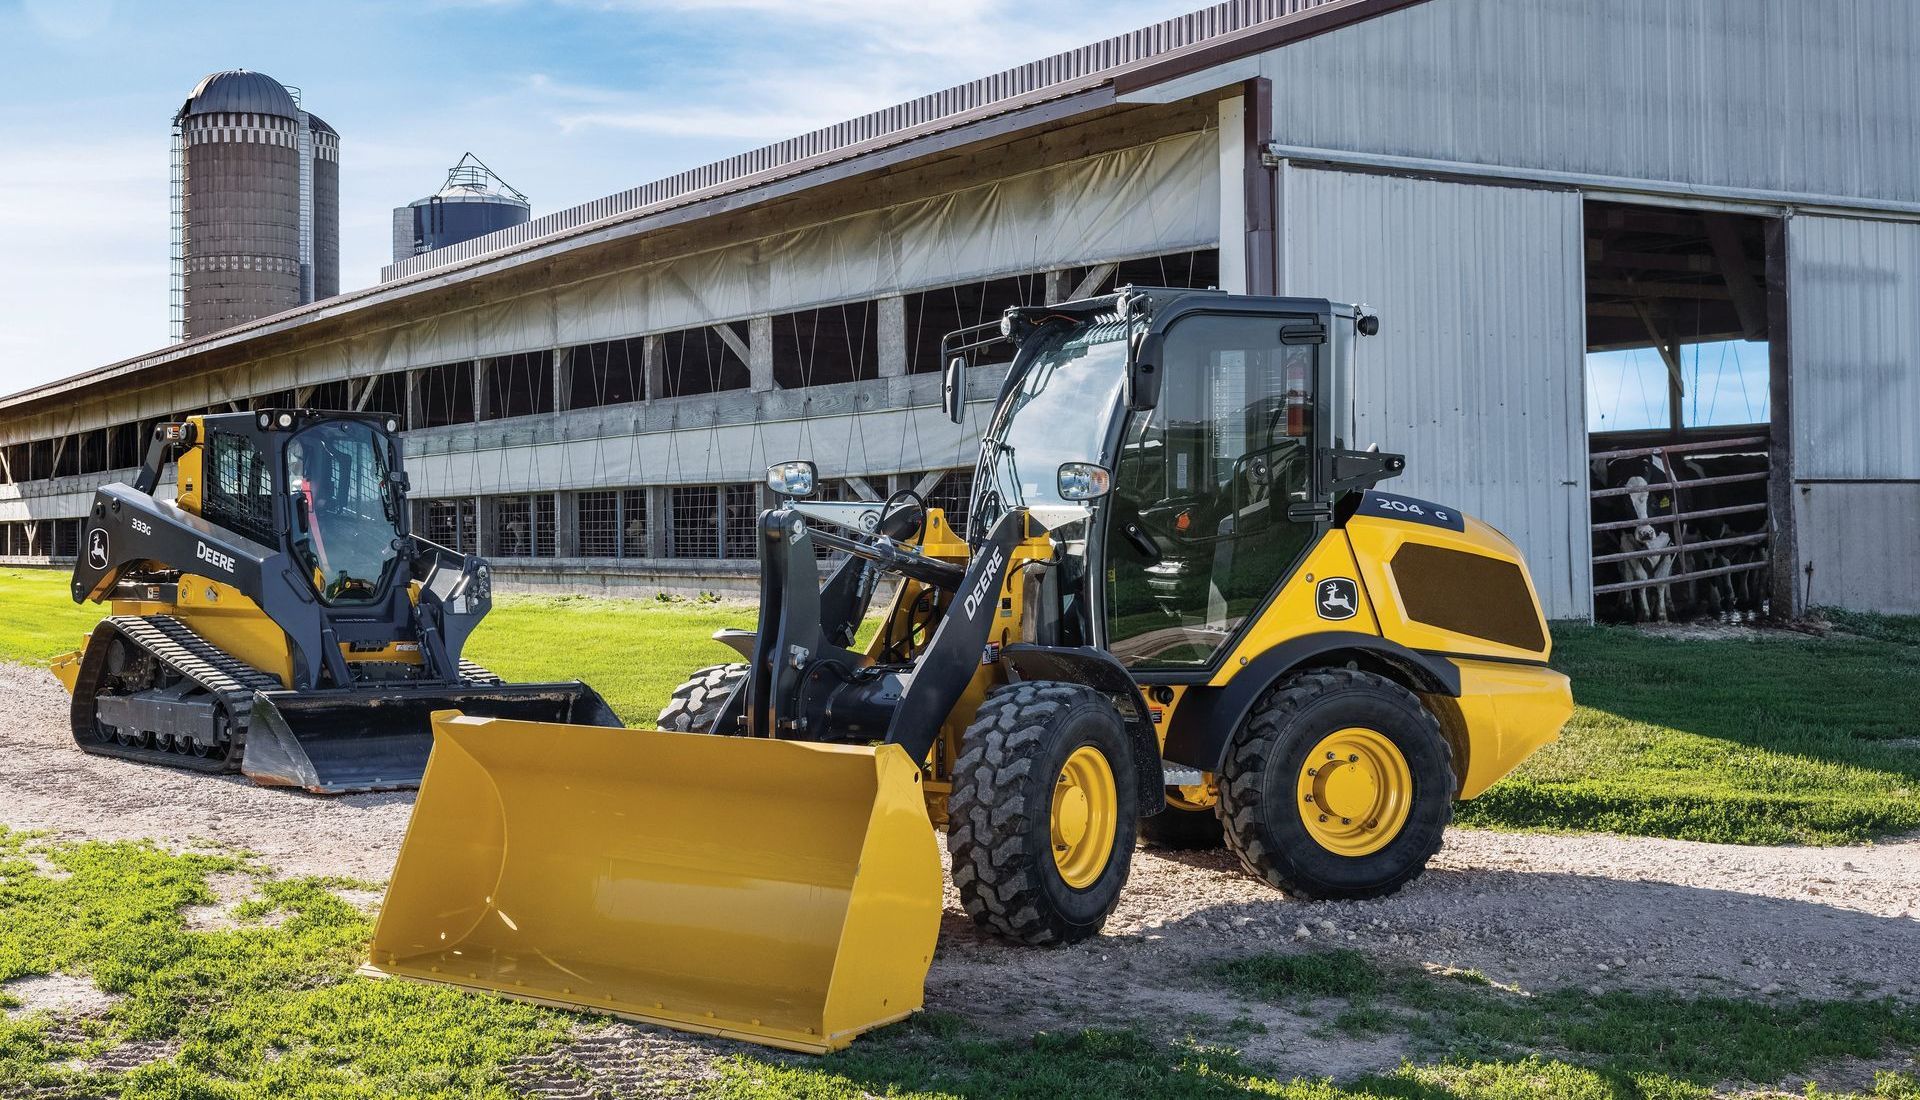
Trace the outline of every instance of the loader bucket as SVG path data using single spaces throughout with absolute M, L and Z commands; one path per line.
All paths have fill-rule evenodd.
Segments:
M 433 745 L 432 714 L 447 710 L 541 722 L 565 722 L 617 727 L 621 724 L 598 694 L 580 682 L 533 684 L 388 685 L 309 691 L 273 691 L 256 693 L 240 770 L 260 785 L 300 787 L 315 793 L 333 794 L 418 787 Z
M 863 747 L 640 730 L 613 730 L 445 714 L 434 716 L 435 748 L 373 937 L 371 970 L 807 1052 L 838 1050 L 862 1032 L 918 1010 L 942 912 L 941 867 L 916 765 L 899 746 Z

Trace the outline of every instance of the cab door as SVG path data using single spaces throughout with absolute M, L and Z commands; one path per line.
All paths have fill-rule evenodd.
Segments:
M 1178 317 L 1167 327 L 1160 357 L 1163 376 L 1157 407 L 1132 414 L 1121 443 L 1103 534 L 1105 647 L 1137 674 L 1207 671 L 1304 557 L 1325 525 L 1315 478 L 1316 394 L 1330 318 L 1309 314 L 1205 312 Z

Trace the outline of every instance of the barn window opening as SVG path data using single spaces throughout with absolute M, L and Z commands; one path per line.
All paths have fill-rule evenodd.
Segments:
M 485 406 L 480 419 L 491 420 L 554 412 L 553 374 L 550 353 L 543 351 L 496 357 L 488 361 L 484 373 Z
M 80 451 L 80 468 L 78 472 L 85 474 L 100 473 L 108 469 L 109 440 L 110 429 L 99 429 L 79 435 Z
M 787 389 L 876 379 L 879 375 L 878 307 L 871 299 L 774 316 L 771 320 L 773 373 L 776 386 Z
M 744 325 L 723 324 L 670 332 L 660 336 L 664 397 L 682 397 L 750 388 L 751 382 Z
M 338 380 L 314 385 L 302 403 L 305 407 L 325 411 L 351 411 L 353 407 L 353 388 L 347 380 Z
M 58 477 L 74 476 L 80 473 L 81 448 L 81 436 L 77 433 L 60 438 L 55 444 L 53 476 Z
M 450 498 L 425 501 L 425 536 L 427 540 L 450 550 L 462 553 L 478 553 L 478 506 L 474 498 Z
M 377 375 L 369 380 L 355 380 L 352 384 L 353 399 L 358 405 L 358 411 L 401 417 L 406 417 L 406 372 L 389 372 Z
M 668 556 L 681 559 L 707 559 L 720 557 L 719 486 L 677 486 L 670 490 L 671 522 L 669 529 Z
M 1197 249 L 1156 255 L 1107 263 L 1074 267 L 1066 271 L 1061 293 L 1068 299 L 1110 293 L 1123 286 L 1153 286 L 1184 289 L 1207 289 L 1219 286 L 1219 249 Z
M 489 532 L 491 553 L 503 557 L 539 558 L 556 556 L 555 499 L 552 494 L 532 494 L 493 497 L 493 519 Z
M 576 496 L 579 556 L 591 558 L 643 558 L 649 555 L 647 520 L 647 492 L 643 489 L 583 491 Z
M 946 333 L 996 320 L 1009 308 L 1046 304 L 1047 274 L 1033 273 L 937 288 L 905 296 L 905 321 L 908 373 L 929 373 L 941 371 L 940 348 Z
M 639 401 L 645 398 L 645 337 L 578 345 L 567 350 L 570 374 L 568 408 L 581 409 Z
M 474 364 L 471 360 L 424 368 L 416 374 L 417 396 L 416 408 L 412 428 L 433 428 L 474 422 Z
M 141 434 L 141 426 L 137 423 L 115 425 L 108 431 L 108 469 L 119 470 L 139 466 L 143 459 L 144 440 Z

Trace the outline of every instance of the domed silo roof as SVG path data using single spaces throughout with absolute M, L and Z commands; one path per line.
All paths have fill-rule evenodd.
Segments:
M 189 96 L 180 113 L 184 116 L 221 112 L 254 113 L 297 119 L 299 111 L 292 97 L 284 86 L 266 74 L 241 69 L 211 74 L 203 78 Z
M 339 136 L 337 131 L 318 116 L 309 112 L 308 116 L 309 128 L 315 132 Z

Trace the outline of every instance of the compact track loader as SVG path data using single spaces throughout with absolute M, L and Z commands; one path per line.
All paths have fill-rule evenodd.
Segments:
M 527 720 L 617 726 L 618 721 L 597 694 L 581 683 L 510 684 L 460 657 L 464 642 L 491 606 L 491 573 L 482 558 L 455 553 L 410 533 L 398 423 L 379 415 L 279 409 L 193 417 L 158 426 L 134 485 L 114 483 L 97 490 L 70 588 L 75 601 L 110 601 L 112 610 L 89 635 L 83 648 L 56 660 L 53 669 L 72 694 L 72 736 L 86 752 L 207 772 L 241 772 L 258 783 L 328 793 L 417 787 L 432 745 L 430 715 L 448 709 Z M 176 465 L 177 495 L 173 501 L 153 496 L 168 461 Z
M 746 660 L 703 670 L 674 695 L 656 730 L 608 731 L 457 715 L 435 716 L 436 746 L 371 948 L 374 970 L 818 1052 L 918 1009 L 943 909 L 937 827 L 944 827 L 955 888 L 975 922 L 1009 939 L 1037 945 L 1078 942 L 1099 932 L 1125 884 L 1137 836 L 1178 846 L 1226 845 L 1253 876 L 1308 898 L 1361 898 L 1393 892 L 1419 874 L 1439 846 L 1455 800 L 1477 795 L 1559 731 L 1572 709 L 1568 680 L 1547 667 L 1550 639 L 1521 554 L 1494 529 L 1451 508 L 1373 488 L 1404 468 L 1400 456 L 1349 448 L 1352 355 L 1377 319 L 1325 301 L 1132 288 L 1109 297 L 1009 312 L 1000 324 L 947 337 L 946 408 L 958 421 L 969 357 L 1003 345 L 1013 354 L 981 446 L 965 533 L 909 492 L 875 503 L 809 502 L 815 471 L 806 461 L 774 466 L 769 483 L 788 501 L 760 516 L 761 608 L 758 633 L 724 635 Z M 857 632 L 884 580 L 893 593 L 869 642 Z M 822 582 L 815 553 L 822 543 L 847 556 Z

